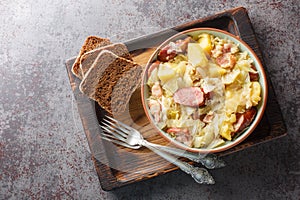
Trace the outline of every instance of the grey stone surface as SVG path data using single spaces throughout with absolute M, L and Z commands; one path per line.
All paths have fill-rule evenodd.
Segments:
M 67 0 L 63 1 L 57 0 L 1 0 L 0 5 L 0 128 L 0 199 L 207 199 L 300 199 L 300 145 L 299 141 L 300 123 L 299 47 L 300 43 L 299 22 L 299 0 L 277 1 L 246 0 L 234 1 L 198 1 L 194 0 L 180 1 L 126 0 L 93 0 L 87 1 Z M 121 188 L 111 192 L 102 191 L 88 150 L 88 146 L 76 108 L 64 64 L 65 60 L 77 54 L 82 43 L 89 34 L 115 38 L 115 40 L 131 38 L 213 14 L 217 12 L 243 5 L 248 11 L 262 51 L 270 78 L 273 84 L 288 130 L 288 136 L 224 157 L 228 164 L 226 168 L 211 171 L 217 182 L 214 186 L 197 185 L 188 175 L 178 171 Z

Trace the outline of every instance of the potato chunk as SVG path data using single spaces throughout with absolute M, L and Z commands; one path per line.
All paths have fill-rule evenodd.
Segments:
M 175 77 L 176 73 L 175 70 L 167 66 L 168 65 L 161 64 L 158 70 L 157 74 L 158 78 L 163 82 L 161 83 L 164 83 L 171 79 Z
M 208 60 L 203 49 L 202 48 L 199 43 L 189 43 L 188 46 L 188 61 L 195 67 L 199 66 L 202 67 L 206 67 L 208 63 Z

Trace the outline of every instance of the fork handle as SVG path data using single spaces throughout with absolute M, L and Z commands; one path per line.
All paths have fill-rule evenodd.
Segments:
M 213 178 L 205 168 L 203 168 L 195 167 L 186 162 L 179 160 L 175 157 L 169 154 L 162 151 L 155 147 L 150 145 L 146 142 L 143 145 L 166 160 L 180 168 L 180 169 L 186 173 L 191 175 L 194 180 L 198 183 L 203 184 L 214 184 L 215 182 Z
M 189 159 L 190 160 L 195 162 L 200 163 L 207 168 L 210 169 L 220 168 L 225 166 L 226 165 L 224 161 L 217 156 L 213 154 L 206 155 L 189 152 L 181 149 L 171 148 L 173 147 L 164 146 L 152 143 L 149 142 L 145 140 L 145 144 L 146 143 L 150 146 L 152 146 L 166 152 L 180 157 L 184 157 Z

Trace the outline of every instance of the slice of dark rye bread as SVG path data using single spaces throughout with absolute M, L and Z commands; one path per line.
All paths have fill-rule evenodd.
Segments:
M 120 57 L 122 57 L 129 60 L 132 60 L 131 56 L 127 48 L 124 44 L 120 43 L 117 43 L 109 45 L 99 48 L 95 49 L 91 51 L 87 52 L 81 56 L 80 63 L 80 67 L 82 74 L 83 77 L 92 65 L 95 60 L 101 51 L 106 50 L 110 51 L 116 55 Z
M 72 71 L 74 75 L 81 79 L 82 79 L 82 73 L 80 67 L 80 62 L 81 56 L 85 53 L 94 49 L 99 48 L 103 46 L 110 45 L 111 43 L 109 39 L 95 36 L 90 36 L 85 39 L 85 40 L 75 61 L 72 67 Z
M 91 67 L 87 72 L 79 87 L 81 91 L 92 99 L 98 102 L 99 105 L 111 114 L 119 114 L 125 111 L 128 103 L 132 94 L 139 86 L 141 79 L 143 70 L 141 66 L 129 60 L 120 57 L 107 50 L 103 50 L 97 57 L 95 61 Z

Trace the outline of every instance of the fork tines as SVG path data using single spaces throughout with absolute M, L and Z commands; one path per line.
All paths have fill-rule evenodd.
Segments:
M 103 132 L 99 133 L 101 134 L 101 138 L 107 141 L 113 142 L 113 143 L 130 148 L 136 149 L 139 148 L 128 144 L 126 140 L 127 136 L 128 129 L 126 129 L 126 125 L 121 122 L 120 122 L 115 119 L 108 116 L 105 116 L 105 117 L 99 126 L 102 128 Z

